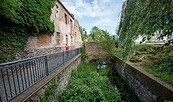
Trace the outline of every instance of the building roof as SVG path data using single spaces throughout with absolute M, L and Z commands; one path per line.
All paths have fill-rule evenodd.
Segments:
M 61 6 L 62 4 L 62 6 L 69 14 L 73 19 L 75 19 L 73 14 L 70 13 L 62 3 L 60 0 L 57 0 L 57 3 L 58 1 Z

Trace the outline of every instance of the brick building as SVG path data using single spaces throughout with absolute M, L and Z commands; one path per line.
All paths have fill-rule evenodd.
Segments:
M 54 34 L 50 35 L 46 34 L 44 34 L 40 36 L 34 37 L 30 37 L 26 45 L 26 50 L 34 49 L 51 48 L 56 47 L 60 48 L 64 48 L 64 47 L 67 43 L 69 47 L 70 45 L 70 48 L 76 48 L 81 47 L 82 43 L 81 34 L 79 30 L 79 25 L 78 21 L 74 18 L 74 15 L 69 12 L 61 2 L 60 0 L 56 0 L 56 2 L 54 6 L 51 11 L 52 11 L 50 18 L 54 25 L 55 29 Z

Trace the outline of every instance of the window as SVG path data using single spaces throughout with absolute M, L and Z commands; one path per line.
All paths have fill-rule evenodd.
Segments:
M 70 18 L 70 23 L 71 29 L 73 26 L 73 24 L 71 19 Z
M 71 36 L 71 45 L 73 45 L 73 36 Z
M 56 11 L 55 16 L 57 19 L 59 16 L 59 8 L 57 4 L 56 5 L 55 13 Z
M 65 13 L 65 24 L 67 24 L 67 15 Z
M 60 45 L 60 32 L 56 32 L 56 41 L 57 45 Z
M 68 35 L 66 35 L 66 44 L 68 44 Z

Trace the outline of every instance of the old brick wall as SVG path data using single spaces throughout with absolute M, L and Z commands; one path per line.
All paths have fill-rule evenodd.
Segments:
M 29 38 L 26 44 L 25 49 L 26 50 L 36 49 L 47 48 L 53 47 L 55 46 L 51 43 L 52 39 L 51 41 L 51 35 L 47 34 L 42 34 L 44 35 L 37 36 L 33 37 L 35 36 L 29 37 Z
M 85 44 L 85 49 L 86 53 L 88 56 L 89 57 L 85 59 L 85 62 L 88 62 L 94 59 L 105 59 L 110 55 L 108 53 L 101 49 L 101 47 L 95 42 L 85 42 L 84 46 Z
M 77 20 L 75 20 L 74 23 L 74 42 L 75 48 L 78 48 L 82 46 L 82 41 L 81 34 L 79 28 L 79 24 Z
M 114 66 L 116 70 L 122 77 L 126 78 L 130 86 L 132 87 L 139 98 L 141 102 L 163 102 L 163 100 L 168 100 L 173 101 L 173 87 L 169 85 L 155 77 L 147 73 L 146 71 L 139 67 L 133 66 L 132 65 L 129 61 L 127 65 L 126 63 L 125 69 L 122 67 L 122 63 L 123 61 L 118 58 L 115 58 L 115 66 Z M 123 68 L 124 69 L 124 73 L 123 70 Z
M 61 46 L 65 46 L 66 42 L 68 45 L 69 46 L 73 46 L 75 45 L 71 43 L 71 35 L 74 39 L 74 17 L 65 7 L 60 1 L 57 1 L 57 3 L 59 7 L 59 16 L 58 21 L 59 19 L 59 26 L 60 24 L 59 29 L 59 31 L 62 37 L 61 40 Z M 66 25 L 65 18 L 65 14 L 67 18 L 67 23 Z M 68 37 L 68 41 L 66 41 L 66 34 Z M 72 21 L 72 25 L 71 27 L 70 20 Z
M 86 52 L 88 55 L 97 55 L 99 53 L 99 49 L 98 45 L 94 42 L 85 42 L 85 46 Z
M 60 47 L 53 47 L 51 48 L 46 48 L 38 49 L 26 50 L 22 51 L 18 51 L 16 55 L 16 60 L 21 59 L 30 58 L 31 57 L 45 55 L 55 53 L 64 49 Z

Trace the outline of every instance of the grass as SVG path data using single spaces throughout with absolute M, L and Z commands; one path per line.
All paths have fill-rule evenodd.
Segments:
M 136 59 L 137 60 L 132 63 L 142 66 L 148 73 L 150 73 L 164 81 L 172 85 L 173 85 L 173 45 L 166 46 L 160 45 L 154 45 L 148 44 L 150 45 L 144 44 L 140 44 L 133 46 L 133 48 L 132 49 L 134 53 L 135 51 L 135 55 L 132 57 Z M 114 53 L 116 53 L 115 56 L 116 54 L 119 58 L 123 58 L 122 57 L 124 50 L 125 49 L 119 49 Z M 145 57 L 141 60 L 139 60 L 136 56 L 137 55 L 141 55 Z
M 147 70 L 146 71 L 150 73 L 164 81 L 172 85 L 173 85 L 173 75 L 169 75 L 171 74 L 167 72 L 161 72 L 157 70 L 156 69 L 151 67 L 152 68 L 149 67 L 145 69 Z
M 121 100 L 120 96 L 117 91 L 113 89 L 113 87 L 107 76 L 108 74 L 108 68 L 102 69 L 101 69 L 98 74 L 96 68 L 97 67 L 95 64 L 91 63 L 87 64 L 85 63 L 81 63 L 77 69 L 72 72 L 72 76 L 69 84 L 65 90 L 63 92 L 58 98 L 58 101 L 63 102 L 120 102 Z
M 121 48 L 117 48 L 115 51 L 114 56 L 116 56 L 121 59 L 123 58 L 123 54 L 125 51 L 125 50 Z

